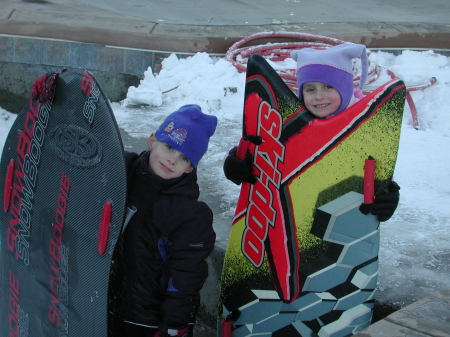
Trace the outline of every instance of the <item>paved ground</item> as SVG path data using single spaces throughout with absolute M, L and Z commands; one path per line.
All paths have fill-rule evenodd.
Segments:
M 450 336 L 450 289 L 448 289 L 429 297 L 420 300 L 390 315 L 384 319 L 375 323 L 362 332 L 355 335 L 355 337 L 446 337 Z
M 265 31 L 291 31 L 323 35 L 365 44 L 373 48 L 405 48 L 450 49 L 450 0 L 400 0 L 392 1 L 362 0 L 342 0 L 338 1 L 322 0 L 309 1 L 303 0 L 195 0 L 188 1 L 174 0 L 26 0 L 0 0 L 0 43 L 0 59 L 7 62 L 40 64 L 37 56 L 46 58 L 47 54 L 27 56 L 33 52 L 25 48 L 39 46 L 39 39 L 34 46 L 28 37 L 64 40 L 97 44 L 106 47 L 126 47 L 147 50 L 191 53 L 200 51 L 222 54 L 237 40 L 253 33 Z M 358 336 L 363 337 L 450 336 L 450 289 L 413 304 L 376 323 Z M 90 55 L 92 49 L 58 45 L 59 51 L 80 50 Z M 130 74 L 143 70 L 135 64 L 119 63 L 129 70 L 123 72 Z M 95 65 L 107 72 L 111 70 L 112 63 Z M 141 55 L 131 55 L 128 59 L 136 60 Z M 106 53 L 111 49 L 96 49 Z M 16 45 L 11 51 L 10 44 Z M 121 60 L 116 53 L 115 58 Z M 55 48 L 48 43 L 49 48 Z
M 164 51 L 224 53 L 234 41 L 255 32 L 268 31 L 293 31 L 331 36 L 354 42 L 361 42 L 371 47 L 450 48 L 450 2 L 446 0 L 398 0 L 394 1 L 358 0 L 341 0 L 337 2 L 325 0 L 193 0 L 189 1 L 171 0 L 89 0 L 0 0 L 0 33 L 71 40 L 75 41 Z

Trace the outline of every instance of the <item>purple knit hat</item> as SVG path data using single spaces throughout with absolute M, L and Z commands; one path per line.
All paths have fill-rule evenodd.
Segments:
M 361 58 L 361 79 L 359 85 L 361 89 L 365 83 L 367 78 L 368 66 L 366 47 L 361 44 L 356 44 L 348 42 L 322 50 L 307 48 L 296 50 L 291 53 L 291 57 L 297 61 L 297 73 L 298 95 L 299 99 L 302 99 L 302 88 L 304 83 L 309 82 L 322 82 L 332 86 L 338 91 L 341 97 L 341 104 L 334 114 L 336 114 L 346 109 L 353 95 L 353 83 L 352 58 Z
M 177 111 L 170 114 L 164 121 L 155 133 L 157 140 L 166 143 L 171 147 L 183 153 L 191 162 L 193 167 L 197 167 L 198 163 L 207 150 L 210 137 L 214 134 L 217 124 L 217 117 L 205 114 L 201 111 L 201 107 L 195 104 L 181 106 Z

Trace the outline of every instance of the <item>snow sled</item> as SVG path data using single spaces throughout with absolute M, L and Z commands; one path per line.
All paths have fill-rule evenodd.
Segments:
M 86 336 L 107 337 L 107 311 L 109 272 L 113 250 L 121 230 L 125 211 L 126 193 L 126 177 L 122 141 L 108 100 L 93 75 L 86 71 L 71 70 L 53 74 L 54 84 L 47 88 L 47 94 L 54 91 L 54 97 L 44 102 L 38 98 L 31 99 L 18 116 L 7 137 L 0 164 L 0 219 L 1 229 L 0 252 L 0 336 L 73 337 Z
M 222 308 L 219 336 L 343 336 L 350 335 L 367 327 L 371 320 L 378 269 L 379 223 L 374 215 L 364 215 L 358 210 L 363 200 L 364 168 L 367 157 L 375 158 L 375 186 L 379 187 L 391 181 L 396 161 L 406 89 L 402 80 L 390 80 L 341 113 L 329 119 L 318 119 L 305 110 L 302 104 L 270 65 L 260 55 L 254 55 L 248 60 L 243 122 L 243 139 L 256 134 L 264 140 L 260 145 L 244 142 L 253 159 L 253 169 L 258 181 L 254 184 L 243 183 L 235 212 L 222 272 L 220 300 Z

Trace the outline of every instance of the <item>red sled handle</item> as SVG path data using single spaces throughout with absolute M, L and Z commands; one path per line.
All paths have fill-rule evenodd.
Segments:
M 10 159 L 10 160 L 7 166 L 3 196 L 3 206 L 4 212 L 8 212 L 10 206 L 11 196 L 12 192 L 13 180 L 15 165 L 14 159 Z
M 232 337 L 232 333 L 233 323 L 230 321 L 223 320 L 221 326 L 221 337 Z
M 247 151 L 248 151 L 249 146 L 250 142 L 241 138 L 238 146 L 236 154 L 237 158 L 242 159 L 240 160 L 245 160 Z
M 369 158 L 365 160 L 364 171 L 364 204 L 372 204 L 374 201 L 374 190 L 375 168 L 375 160 L 371 157 L 369 157 Z
M 240 310 L 236 309 L 231 312 L 222 320 L 221 325 L 220 337 L 232 337 L 233 333 L 232 334 L 233 328 L 233 323 L 237 320 L 240 315 Z
M 111 222 L 112 214 L 112 204 L 109 200 L 104 203 L 104 205 L 99 226 L 98 241 L 98 253 L 99 255 L 103 255 L 105 253 L 107 246 L 110 226 Z

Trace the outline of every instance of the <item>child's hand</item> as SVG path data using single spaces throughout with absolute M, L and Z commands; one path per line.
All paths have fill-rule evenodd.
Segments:
M 225 160 L 223 170 L 224 168 L 224 173 L 227 179 L 238 185 L 245 181 L 253 184 L 256 182 L 256 177 L 252 174 L 251 157 L 249 155 L 247 156 L 251 158 L 247 158 L 245 160 L 238 158 L 236 154 L 237 150 L 237 147 L 233 147 L 229 152 Z
M 370 204 L 362 204 L 360 207 L 360 211 L 364 214 L 372 213 L 372 214 L 376 215 L 379 221 L 382 222 L 386 221 L 390 219 L 398 205 L 399 201 L 399 192 L 400 188 L 398 184 L 394 181 L 390 181 L 386 188 L 382 190 L 377 192 L 375 195 L 374 203 Z
M 233 182 L 238 185 L 243 182 L 247 182 L 253 184 L 257 181 L 256 177 L 252 171 L 252 165 L 253 159 L 252 155 L 248 151 L 248 147 L 250 143 L 254 145 L 258 145 L 262 144 L 262 139 L 260 136 L 248 135 L 244 135 L 241 139 L 238 147 L 234 147 L 230 150 L 226 159 L 224 163 L 224 172 L 226 177 Z

